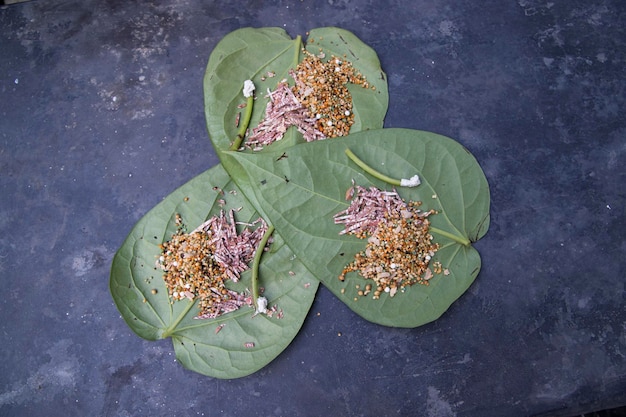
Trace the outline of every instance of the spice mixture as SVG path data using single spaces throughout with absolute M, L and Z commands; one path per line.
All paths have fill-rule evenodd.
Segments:
M 322 61 L 323 53 L 317 57 L 304 49 L 305 57 L 292 74 L 295 81 L 293 91 L 299 102 L 307 108 L 310 115 L 314 116 L 317 120 L 318 129 L 328 138 L 348 135 L 354 120 L 354 115 L 352 111 L 352 97 L 347 87 L 348 82 L 368 89 L 369 85 L 363 76 L 357 72 L 349 61 L 333 56 L 326 62 Z
M 234 283 L 238 281 L 241 273 L 247 269 L 267 228 L 266 224 L 261 218 L 251 224 L 243 224 L 246 226 L 241 233 L 237 233 L 235 220 L 233 210 L 230 210 L 228 218 L 222 210 L 219 216 L 214 216 L 190 233 L 186 233 L 179 214 L 175 218 L 179 229 L 170 240 L 161 245 L 162 253 L 156 264 L 164 271 L 163 277 L 172 301 L 187 299 L 192 300 L 198 299 L 200 311 L 198 318 L 214 318 L 237 309 L 245 304 L 251 304 L 251 298 L 226 288 L 226 283 L 230 278 Z M 258 225 L 253 231 L 249 228 Z
M 286 82 L 280 82 L 275 91 L 269 93 L 269 99 L 266 109 L 265 117 L 253 131 L 251 136 L 247 139 L 247 144 L 254 149 L 258 149 L 282 138 L 284 134 L 290 126 L 296 126 L 307 142 L 326 138 L 324 135 L 316 126 L 316 119 L 311 117 L 304 106 L 297 100 L 292 91 Z
M 345 228 L 340 234 L 353 234 L 362 239 L 367 239 L 366 249 L 355 256 L 355 260 L 345 268 L 339 278 L 342 282 L 348 272 L 357 271 L 365 278 L 375 281 L 375 287 L 369 284 L 357 294 L 366 295 L 373 291 L 373 298 L 377 300 L 384 291 L 392 297 L 400 290 L 415 283 L 426 285 L 433 276 L 433 271 L 429 266 L 431 260 L 439 248 L 438 244 L 432 242 L 433 238 L 429 231 L 429 216 L 436 213 L 434 210 L 426 211 L 419 210 L 420 202 L 404 202 L 395 191 L 383 191 L 373 187 L 368 189 L 354 185 L 347 194 L 347 198 L 354 197 L 348 209 L 337 214 L 334 219 L 336 224 L 344 224 Z M 435 273 L 441 272 L 441 265 L 437 261 L 432 265 Z
M 352 109 L 352 97 L 347 87 L 348 83 L 360 85 L 365 88 L 369 88 L 369 84 L 363 76 L 356 71 L 350 62 L 333 56 L 326 62 L 322 61 L 323 52 L 318 57 L 304 50 L 305 58 L 297 67 L 289 73 L 296 83 L 290 88 L 286 80 L 282 80 L 274 91 L 267 90 L 269 99 L 264 118 L 252 132 L 246 144 L 256 150 L 282 138 L 289 127 L 296 126 L 307 142 L 348 135 L 354 120 Z

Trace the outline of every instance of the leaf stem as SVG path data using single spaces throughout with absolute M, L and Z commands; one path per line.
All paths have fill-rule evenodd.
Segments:
M 296 45 L 294 53 L 294 58 L 292 63 L 292 67 L 294 68 L 298 65 L 300 56 L 300 51 L 302 47 L 302 39 L 301 35 L 297 35 L 295 42 L 296 42 Z
M 449 232 L 430 226 L 430 231 L 437 234 L 448 238 L 452 240 L 465 246 L 467 246 L 471 243 L 469 239 L 462 237 L 459 236 Z
M 396 186 L 401 186 L 401 181 L 397 179 L 392 178 L 386 175 L 379 172 L 368 165 L 360 159 L 348 148 L 346 148 L 345 152 L 349 159 L 350 159 L 365 171 L 376 178 L 383 181 Z
M 267 230 L 263 236 L 258 246 L 253 259 L 252 270 L 252 293 L 253 301 L 256 310 L 259 296 L 259 288 L 258 284 L 259 278 L 259 270 L 260 260 L 268 241 L 270 237 L 274 231 L 274 227 L 271 225 L 269 225 Z
M 249 123 L 251 119 L 254 102 L 254 96 L 252 95 L 247 98 L 246 107 L 245 113 L 242 121 L 237 135 L 235 139 L 230 148 L 231 151 L 237 151 L 240 147 L 242 143 L 246 133 Z
M 184 318 L 193 306 L 195 303 L 194 301 L 190 301 L 185 309 L 169 327 L 163 331 L 162 336 L 164 338 L 166 338 L 172 335 L 178 325 Z

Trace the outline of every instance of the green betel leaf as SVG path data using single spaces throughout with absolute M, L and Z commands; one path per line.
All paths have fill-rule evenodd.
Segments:
M 300 36 L 293 39 L 283 30 L 278 28 L 264 28 L 260 29 L 244 28 L 226 35 L 218 44 L 210 56 L 204 79 L 205 113 L 209 135 L 218 153 L 228 150 L 237 136 L 246 111 L 243 107 L 247 101 L 242 92 L 245 80 L 252 80 L 256 86 L 254 103 L 249 126 L 250 131 L 263 119 L 269 98 L 267 91 L 275 89 L 279 81 L 286 80 L 293 84 L 288 70 L 294 69 L 303 58 L 302 49 L 304 45 Z M 329 60 L 331 56 L 345 57 L 367 80 L 372 88 L 347 85 L 352 97 L 354 120 L 350 132 L 382 128 L 388 104 L 388 91 L 386 77 L 375 52 L 350 32 L 337 28 L 330 27 L 311 30 L 309 39 L 313 39 L 305 48 L 314 54 L 323 53 Z M 283 140 L 271 146 L 285 148 L 304 140 L 294 126 L 287 130 Z
M 215 66 L 221 62 L 225 57 L 238 50 L 254 44 L 278 41 L 292 40 L 282 28 L 242 28 L 231 32 L 218 43 L 211 54 L 212 56 L 206 68 L 206 72 L 212 72 Z
M 218 165 L 193 179 L 172 193 L 150 211 L 136 224 L 113 259 L 110 280 L 110 290 L 121 315 L 133 331 L 145 339 L 152 340 L 172 337 L 177 359 L 187 368 L 206 375 L 221 378 L 235 378 L 250 374 L 260 369 L 281 353 L 297 334 L 312 304 L 318 283 L 278 235 L 263 255 L 260 270 L 260 284 L 268 301 L 268 307 L 277 306 L 272 318 L 262 313 L 253 317 L 254 309 L 246 306 L 213 319 L 194 319 L 199 313 L 197 303 L 186 300 L 171 302 L 160 270 L 155 263 L 161 252 L 159 245 L 170 238 L 177 229 L 176 214 L 180 215 L 190 231 L 221 210 L 236 209 L 235 217 L 238 222 L 250 222 L 260 217 L 234 184 L 222 166 Z M 251 270 L 243 273 L 239 282 L 228 284 L 229 288 L 242 292 L 251 287 Z
M 415 327 L 436 319 L 470 286 L 480 270 L 480 255 L 470 244 L 481 238 L 488 230 L 490 201 L 488 183 L 477 161 L 463 146 L 449 138 L 426 132 L 402 129 L 381 129 L 352 134 L 344 138 L 298 145 L 280 153 L 265 153 L 254 155 L 238 152 L 225 153 L 233 168 L 233 174 L 246 194 L 256 201 L 267 217 L 297 256 L 313 274 L 353 310 L 367 320 L 388 326 Z M 433 276 L 428 286 L 416 284 L 393 296 L 383 293 L 379 299 L 357 295 L 358 285 L 362 290 L 368 282 L 355 272 L 349 273 L 343 282 L 338 279 L 344 267 L 353 260 L 355 255 L 365 249 L 366 242 L 351 235 L 339 235 L 344 226 L 334 224 L 333 216 L 347 208 L 346 191 L 353 184 L 390 190 L 394 187 L 367 174 L 346 156 L 347 147 L 375 169 L 395 178 L 409 178 L 418 173 L 422 184 L 414 188 L 401 187 L 396 190 L 405 201 L 421 201 L 423 210 L 435 209 L 439 213 L 430 216 L 432 236 L 441 247 L 430 262 L 440 262 L 446 272 Z

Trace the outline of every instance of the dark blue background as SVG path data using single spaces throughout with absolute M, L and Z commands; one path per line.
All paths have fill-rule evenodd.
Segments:
M 618 0 L 487 0 L 483 1 L 449 0 L 150 1 L 42 0 L 0 7 L 0 279 L 3 295 L 0 299 L 0 415 L 59 416 L 414 416 L 565 416 L 626 404 L 626 317 L 624 292 L 626 240 L 625 2 Z M 486 173 L 492 192 L 491 231 L 477 245 L 484 265 L 474 285 L 437 322 L 415 329 L 386 328 L 363 321 L 322 287 L 298 337 L 272 364 L 250 377 L 227 381 L 208 378 L 186 370 L 175 361 L 171 341 L 147 342 L 134 335 L 118 314 L 108 291 L 110 260 L 135 222 L 170 192 L 218 162 L 204 127 L 202 80 L 210 52 L 225 34 L 244 26 L 279 26 L 294 36 L 316 27 L 338 26 L 351 31 L 376 50 L 389 79 L 390 103 L 385 126 L 428 130 L 455 138 L 473 153 Z

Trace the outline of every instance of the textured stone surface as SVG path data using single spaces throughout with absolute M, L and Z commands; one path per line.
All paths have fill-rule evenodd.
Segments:
M 2 345 L 0 367 L 0 415 L 128 416 L 135 415 L 223 416 L 395 415 L 448 416 L 563 416 L 626 404 L 626 317 L 624 291 L 626 240 L 626 122 L 625 118 L 626 6 L 620 0 L 414 1 L 385 0 L 267 1 L 38 1 L 0 7 L 0 274 L 4 292 L 0 306 Z M 295 36 L 318 26 L 339 26 L 352 31 L 377 51 L 390 82 L 390 106 L 385 126 L 431 130 L 457 139 L 474 154 L 486 172 L 492 195 L 491 231 L 477 244 L 484 266 L 472 288 L 437 322 L 415 329 L 384 328 L 361 320 L 322 287 L 300 334 L 282 355 L 257 374 L 237 380 L 214 380 L 183 369 L 175 360 L 170 340 L 147 342 L 133 334 L 120 317 L 108 292 L 109 266 L 114 253 L 137 220 L 174 189 L 218 162 L 205 131 L 201 82 L 208 57 L 215 44 L 229 32 L 243 26 L 279 26 Z

